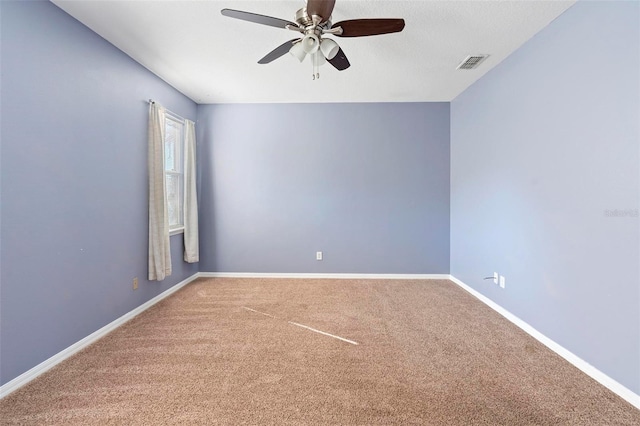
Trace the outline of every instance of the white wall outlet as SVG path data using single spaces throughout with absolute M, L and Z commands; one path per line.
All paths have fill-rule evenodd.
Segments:
M 138 288 L 138 279 L 139 278 L 135 277 L 133 279 L 133 290 L 137 290 Z
M 499 279 L 499 283 L 500 287 L 504 289 L 506 285 L 506 280 L 504 276 L 500 276 Z
M 493 282 L 496 284 L 498 284 L 498 281 L 499 277 L 498 279 L 499 276 L 497 272 L 494 272 L 493 275 Z
M 320 261 L 323 260 L 323 252 L 321 251 L 317 251 L 316 254 L 316 260 Z

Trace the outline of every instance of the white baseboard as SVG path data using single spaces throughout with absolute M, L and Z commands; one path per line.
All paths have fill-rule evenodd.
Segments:
M 527 323 L 511 313 L 493 301 L 467 285 L 463 282 L 451 275 L 450 280 L 471 294 L 524 331 L 579 369 L 592 378 L 640 410 L 640 396 L 599 370 L 593 366 L 543 334 Z
M 115 320 L 70 346 L 10 381 L 0 387 L 0 399 L 3 398 L 68 358 L 101 338 L 149 308 L 175 292 L 197 278 L 199 274 L 195 274 L 186 279 Z
M 277 278 L 284 279 L 288 278 L 295 279 L 381 279 L 402 280 L 400 279 L 413 280 L 439 279 L 450 280 L 450 274 L 380 274 L 358 273 L 251 273 L 229 272 L 200 272 L 197 277 L 210 278 Z

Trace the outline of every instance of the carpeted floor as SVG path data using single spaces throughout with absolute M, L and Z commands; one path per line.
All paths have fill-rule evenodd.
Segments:
M 1 425 L 207 424 L 316 425 L 639 425 L 640 411 L 603 387 L 449 281 L 241 279 L 199 279 L 22 388 L 0 401 Z

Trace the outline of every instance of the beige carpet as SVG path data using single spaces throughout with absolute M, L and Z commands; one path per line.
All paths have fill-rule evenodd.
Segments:
M 449 281 L 302 280 L 262 279 L 199 279 L 62 364 L 0 401 L 0 424 L 156 425 L 160 424 L 369 425 L 640 425 L 640 411 L 604 388 Z M 353 341 L 356 345 L 302 326 Z

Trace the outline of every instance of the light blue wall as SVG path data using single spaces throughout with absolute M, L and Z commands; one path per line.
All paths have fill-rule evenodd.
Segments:
M 640 237 L 638 213 L 640 192 L 640 87 L 639 2 L 579 2 L 451 103 L 451 273 L 636 393 L 640 393 Z M 483 278 L 496 271 L 508 278 L 505 291 Z
M 1 230 L 0 315 L 0 383 L 5 383 L 196 272 L 198 266 L 182 263 L 181 236 L 171 237 L 174 274 L 161 283 L 146 281 L 147 271 L 147 99 L 153 98 L 183 116 L 195 119 L 197 105 L 49 2 L 1 2 L 2 84 Z M 140 288 L 132 290 L 132 277 L 140 277 Z
M 416 104 L 306 104 L 218 105 L 198 106 L 198 135 L 202 176 L 201 189 L 201 270 L 230 272 L 381 273 L 449 273 L 449 103 Z M 324 251 L 324 261 L 315 261 L 315 251 Z

